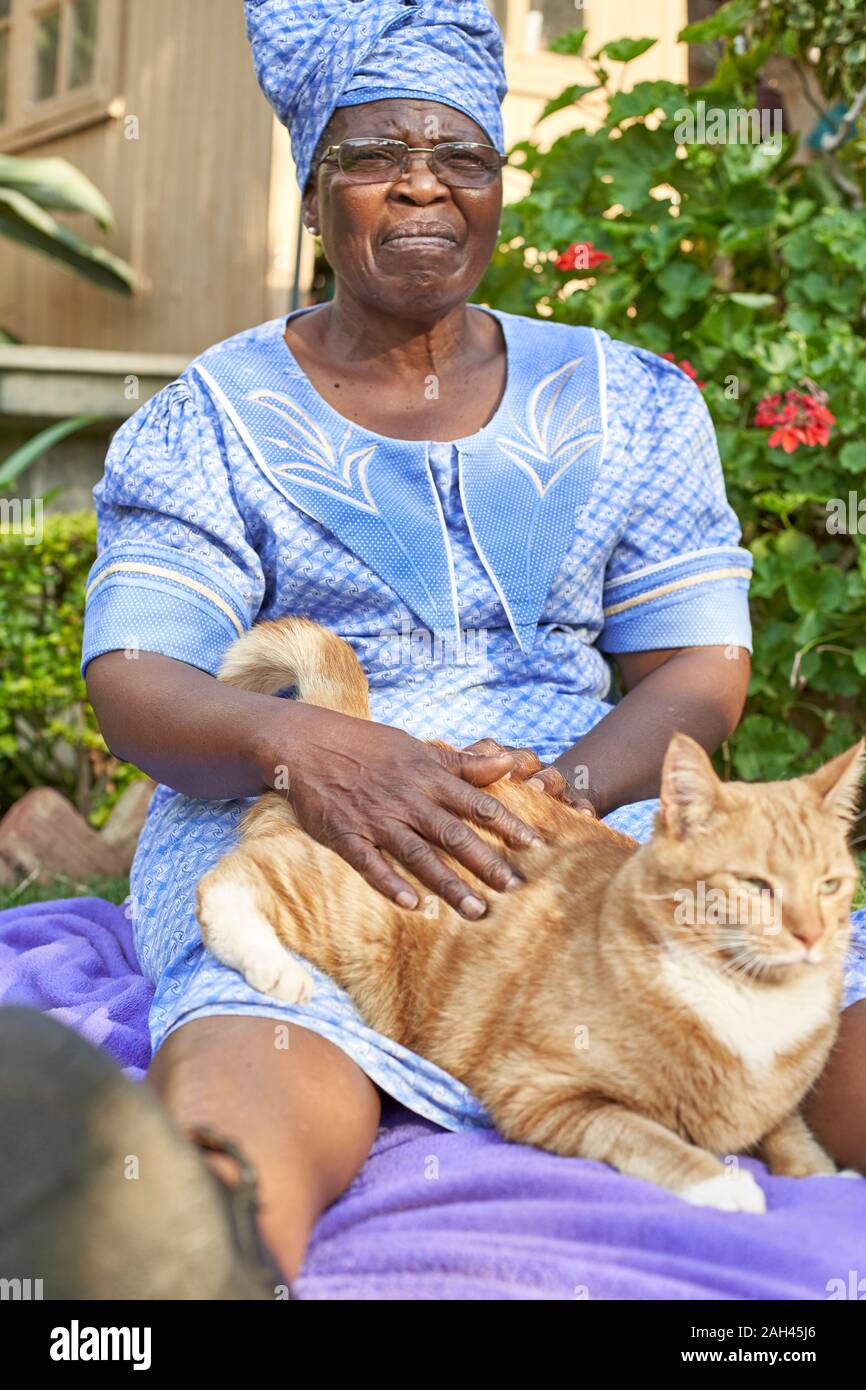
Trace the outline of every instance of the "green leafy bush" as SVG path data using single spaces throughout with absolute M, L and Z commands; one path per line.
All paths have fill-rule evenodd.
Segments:
M 502 243 L 477 297 L 502 309 L 602 328 L 616 337 L 673 357 L 700 380 L 717 429 L 728 489 L 756 563 L 752 596 L 755 648 L 748 712 L 725 754 L 733 774 L 753 779 L 794 775 L 855 740 L 866 724 L 866 272 L 866 146 L 853 122 L 833 157 L 797 160 L 794 136 L 758 143 L 684 143 L 686 112 L 698 123 L 710 108 L 734 112 L 752 106 L 756 75 L 771 51 L 804 63 L 826 5 L 758 5 L 751 0 L 735 0 L 704 24 L 685 31 L 690 39 L 721 41 L 721 55 L 712 82 L 700 90 L 665 81 L 641 82 L 628 91 L 607 70 L 645 50 L 643 39 L 610 44 L 586 61 L 593 77 L 568 102 L 600 87 L 607 94 L 607 114 L 597 130 L 577 129 L 542 152 L 531 140 L 516 147 L 511 160 L 523 164 L 533 180 L 525 197 L 504 210 Z M 866 45 L 844 48 L 853 7 L 842 0 L 829 6 L 835 15 L 834 44 L 813 70 L 828 99 L 866 85 Z M 778 394 L 781 400 L 764 411 L 783 412 L 789 389 L 819 415 L 828 408 L 836 422 L 812 432 L 823 444 L 788 436 L 786 453 L 772 427 L 754 424 L 759 401 Z M 581 53 L 586 35 L 577 30 L 559 42 L 564 52 Z
M 42 540 L 35 545 L 9 528 L 0 529 L 0 814 L 32 786 L 51 785 L 70 798 L 95 827 L 102 825 L 121 790 L 141 773 L 110 755 L 100 733 L 79 672 L 85 585 L 96 551 L 96 519 L 93 513 L 44 516 Z

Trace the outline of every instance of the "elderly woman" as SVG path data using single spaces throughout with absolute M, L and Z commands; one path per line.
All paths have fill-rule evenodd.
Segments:
M 673 365 L 598 332 L 510 316 L 467 304 L 496 246 L 502 200 L 502 42 L 483 3 L 304 3 L 246 0 L 247 23 L 260 83 L 292 137 L 308 230 L 320 236 L 335 276 L 334 301 L 252 329 L 210 349 L 117 432 L 98 488 L 99 554 L 89 581 L 82 671 L 109 747 L 159 780 L 131 875 L 133 924 L 141 967 L 153 982 L 151 1083 L 179 1125 L 191 1137 L 206 1129 L 237 1143 L 257 1171 L 263 1197 L 261 1231 L 281 1270 L 296 1272 L 314 1221 L 360 1170 L 378 1126 L 381 1093 L 452 1129 L 486 1122 L 475 1098 L 447 1074 L 367 1028 L 345 995 L 323 976 L 310 1005 L 283 1007 L 204 951 L 195 917 L 195 883 L 231 847 L 246 800 L 270 787 L 286 788 L 302 825 L 391 899 L 432 915 L 441 896 L 472 924 L 486 905 L 442 859 L 443 849 L 494 890 L 520 887 L 506 856 L 492 852 L 470 827 L 495 824 L 508 846 L 524 844 L 531 832 L 482 790 L 509 769 L 521 776 L 521 746 L 542 758 L 539 794 L 564 795 L 641 838 L 649 832 L 663 751 L 677 728 L 714 750 L 737 724 L 749 681 L 748 556 L 726 497 L 710 419 L 698 389 Z M 297 613 L 326 624 L 350 641 L 370 678 L 373 724 L 284 699 L 241 692 L 213 680 L 227 645 L 256 621 Z M 229 1187 L 239 1179 L 232 1153 L 209 1151 L 207 1162 Z M 627 693 L 613 704 L 609 653 Z M 430 889 L 420 903 L 401 867 Z M 435 737 L 467 749 L 453 754 L 428 746 Z

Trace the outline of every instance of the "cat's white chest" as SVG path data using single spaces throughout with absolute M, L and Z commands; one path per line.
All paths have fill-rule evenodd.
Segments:
M 758 988 L 725 975 L 691 951 L 674 949 L 662 957 L 661 979 L 678 1002 L 699 1017 L 706 1028 L 752 1071 L 761 1072 L 772 1066 L 778 1056 L 792 1049 L 825 1022 L 832 1007 L 829 978 L 823 973 L 805 971 L 795 982 L 774 988 Z

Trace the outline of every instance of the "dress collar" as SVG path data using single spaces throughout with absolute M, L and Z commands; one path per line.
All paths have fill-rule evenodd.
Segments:
M 460 637 L 459 602 L 449 535 L 429 463 L 429 443 L 380 436 L 344 418 L 319 395 L 284 342 L 282 318 L 260 336 L 241 335 L 211 349 L 192 365 L 207 391 L 231 419 L 257 464 L 290 502 L 324 526 L 379 575 L 435 635 Z M 501 322 L 509 364 L 506 388 L 494 415 L 480 431 L 452 442 L 458 454 L 461 499 L 473 545 L 496 590 L 520 646 L 530 650 L 551 584 L 572 542 L 604 453 L 606 430 L 604 366 L 600 339 L 594 330 L 562 326 L 488 310 Z

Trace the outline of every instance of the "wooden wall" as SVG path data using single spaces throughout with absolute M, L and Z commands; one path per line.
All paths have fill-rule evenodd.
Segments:
M 268 278 L 272 120 L 253 75 L 240 0 L 114 0 L 122 6 L 122 58 L 119 87 L 126 114 L 18 153 L 63 156 L 81 168 L 110 199 L 118 226 L 106 237 L 84 218 L 68 218 L 70 226 L 128 259 L 143 280 L 143 291 L 130 300 L 95 289 L 33 253 L 0 241 L 0 320 L 30 343 L 193 355 L 211 343 L 269 317 Z M 137 117 L 139 139 L 126 139 L 130 116 Z
M 192 355 L 219 339 L 288 310 L 294 273 L 299 204 L 287 134 L 275 122 L 254 78 L 240 0 L 101 0 L 121 8 L 122 60 L 117 90 L 126 113 L 19 153 L 63 155 L 87 173 L 113 204 L 118 226 L 108 238 L 79 218 L 69 224 L 128 259 L 143 280 L 143 290 L 131 301 L 94 289 L 32 253 L 0 243 L 0 321 L 34 344 Z M 651 77 L 685 78 L 686 50 L 674 40 L 686 20 L 686 0 L 647 0 L 636 10 L 632 0 L 589 0 L 587 52 L 612 38 L 654 36 L 661 42 L 628 68 L 629 84 Z M 577 122 L 599 120 L 601 109 L 590 104 L 556 114 L 536 134 L 534 124 L 546 101 L 570 83 L 586 81 L 587 69 L 579 61 L 543 52 L 530 56 L 510 46 L 507 55 L 511 91 L 504 110 L 508 142 L 536 135 L 547 143 Z M 518 171 L 506 172 L 506 197 L 520 196 L 526 180 Z M 303 234 L 302 283 L 310 283 L 313 241 Z M 138 118 L 138 140 L 125 138 L 132 117 Z

